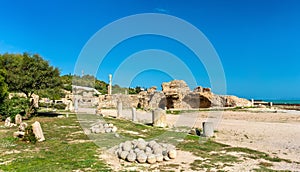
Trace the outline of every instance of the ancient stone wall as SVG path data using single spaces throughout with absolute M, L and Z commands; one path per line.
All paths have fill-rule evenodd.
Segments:
M 164 82 L 162 85 L 162 91 L 156 91 L 156 87 L 150 87 L 147 91 L 143 91 L 136 95 L 120 95 L 122 94 L 114 95 L 101 95 L 99 98 L 99 107 L 104 108 L 115 108 L 117 104 L 117 100 L 121 100 L 123 104 L 123 107 L 127 107 L 142 108 L 146 110 L 149 110 L 158 108 L 165 109 L 165 107 L 168 109 L 185 109 L 198 108 L 221 107 L 249 106 L 251 106 L 251 102 L 245 99 L 239 98 L 235 96 L 226 96 L 216 95 L 212 93 L 210 88 L 204 88 L 200 86 L 196 87 L 192 92 L 184 80 L 175 80 L 170 82 Z

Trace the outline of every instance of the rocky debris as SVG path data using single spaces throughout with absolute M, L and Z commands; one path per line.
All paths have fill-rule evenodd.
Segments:
M 251 101 L 247 100 L 248 99 L 239 98 L 235 96 L 223 96 L 223 98 L 224 98 L 226 102 L 224 106 L 227 107 L 238 107 L 236 106 L 240 107 L 245 106 L 245 107 L 249 106 L 253 106 L 252 105 Z
M 95 134 L 102 133 L 115 133 L 117 131 L 117 127 L 110 123 L 103 123 L 99 122 L 97 123 L 92 125 L 92 127 L 90 129 L 91 133 L 97 133 Z M 86 131 L 85 133 L 87 133 Z
M 25 134 L 25 132 L 23 131 L 16 131 L 18 132 L 14 132 L 13 135 L 14 138 L 23 138 Z
M 32 125 L 32 129 L 35 136 L 37 140 L 37 141 L 41 142 L 45 140 L 45 139 L 40 123 L 37 121 L 35 121 Z
M 19 114 L 18 113 L 15 117 L 15 124 L 19 125 L 20 124 L 22 123 L 22 116 Z
M 6 127 L 10 127 L 11 123 L 11 118 L 9 117 L 7 117 L 5 121 L 4 127 L 5 126 Z
M 23 123 L 20 123 L 19 127 L 19 131 L 25 131 L 25 130 L 28 126 L 29 125 L 25 122 L 21 122 Z
M 23 138 L 25 134 L 25 130 L 28 126 L 29 125 L 25 122 L 24 122 L 20 123 L 20 124 L 18 128 L 19 131 L 13 133 L 13 137 L 18 138 L 16 137 Z
M 9 117 L 7 117 L 5 121 L 5 122 L 4 126 L 7 127 L 12 127 L 17 126 L 17 125 L 11 122 L 11 118 Z
M 159 143 L 155 141 L 146 142 L 144 139 L 139 138 L 132 141 L 127 141 L 123 143 L 120 143 L 118 147 L 116 148 L 115 153 L 120 159 L 130 162 L 146 163 L 153 164 L 157 162 L 167 161 L 171 159 L 175 159 L 177 155 L 177 150 L 176 152 L 175 146 L 169 144 Z
M 32 129 L 29 129 L 28 128 L 28 124 L 25 122 L 21 122 L 18 128 L 19 131 L 14 132 L 13 135 L 16 139 L 17 137 L 23 139 L 24 139 L 26 135 L 28 135 L 32 134 L 37 140 L 37 141 L 41 142 L 45 140 L 45 139 L 40 123 L 37 121 L 36 121 L 31 125 Z M 31 130 L 31 132 L 29 131 Z

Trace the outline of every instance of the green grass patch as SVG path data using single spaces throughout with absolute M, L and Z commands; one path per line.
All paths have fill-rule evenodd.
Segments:
M 26 142 L 21 141 L 12 137 L 8 137 L 0 138 L 0 147 L 2 151 L 17 150 L 21 152 L 7 154 L 1 157 L 0 163 L 8 162 L 6 165 L 0 165 L 0 170 L 7 171 L 71 171 L 75 170 L 88 171 L 110 171 L 110 168 L 102 161 L 98 157 L 97 149 L 99 148 L 93 142 L 77 143 L 70 143 L 69 141 L 80 139 L 81 140 L 88 140 L 87 136 L 80 132 L 81 129 L 75 115 L 71 115 L 70 118 L 66 118 L 36 117 L 26 122 L 32 124 L 35 120 L 40 122 L 45 135 L 46 141 L 42 142 L 38 142 L 34 145 Z M 11 129 L 4 134 L 11 135 L 17 129 Z
M 250 148 L 234 147 L 230 147 L 226 149 L 226 151 L 231 152 L 242 152 L 248 154 L 247 157 L 251 158 L 252 159 L 262 159 L 267 160 L 273 162 L 279 162 L 284 161 L 288 163 L 291 163 L 291 161 L 289 160 L 276 157 L 271 157 L 269 154 L 255 150 L 249 149 Z
M 204 161 L 200 160 L 196 160 L 192 163 L 190 164 L 192 170 L 199 170 L 215 168 L 221 167 L 217 164 L 221 162 L 224 164 L 228 163 L 239 162 L 240 160 L 236 157 L 231 155 L 220 153 L 222 151 L 229 147 L 230 146 L 224 144 L 218 143 L 210 139 L 204 140 L 206 139 L 196 136 L 188 135 L 185 140 L 185 141 L 177 145 L 178 148 L 185 151 L 193 152 L 193 154 L 202 158 L 205 159 Z

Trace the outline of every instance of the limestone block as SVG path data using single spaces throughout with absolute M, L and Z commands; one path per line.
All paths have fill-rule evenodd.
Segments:
M 166 127 L 167 125 L 166 118 L 166 114 L 164 110 L 158 108 L 158 109 L 153 110 L 152 113 L 152 122 L 153 126 L 160 127 Z
M 37 121 L 35 121 L 32 125 L 33 132 L 35 135 L 35 136 L 39 142 L 41 142 L 45 140 L 45 139 L 40 123 Z

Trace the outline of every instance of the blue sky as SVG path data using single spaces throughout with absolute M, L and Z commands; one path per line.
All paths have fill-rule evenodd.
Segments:
M 294 0 L 267 0 L 263 1 L 255 0 L 233 0 L 215 1 L 193 0 L 184 1 L 174 0 L 111 0 L 107 1 L 101 0 L 86 1 L 80 0 L 69 0 L 61 1 L 55 0 L 47 1 L 29 0 L 25 1 L 19 0 L 14 1 L 2 0 L 0 4 L 0 53 L 8 52 L 13 53 L 22 52 L 39 53 L 53 65 L 61 69 L 62 74 L 73 73 L 77 58 L 86 42 L 99 30 L 110 23 L 121 18 L 131 15 L 143 13 L 162 13 L 178 17 L 192 24 L 204 33 L 217 52 L 223 65 L 225 74 L 228 94 L 249 98 L 261 98 L 272 99 L 276 98 L 293 99 L 300 98 L 300 1 Z M 210 87 L 210 80 L 204 66 L 193 58 L 193 54 L 185 47 L 173 40 L 156 36 L 149 36 L 145 35 L 127 40 L 115 47 L 105 58 L 97 75 L 99 79 L 108 81 L 107 74 L 114 73 L 120 63 L 135 52 L 148 49 L 160 49 L 178 56 L 191 70 L 197 80 L 197 84 Z M 168 73 L 154 69 L 141 72 L 131 81 L 131 86 L 142 85 L 148 87 L 152 85 L 160 86 L 159 83 L 172 79 Z M 140 63 L 147 63 L 149 59 L 142 59 Z

